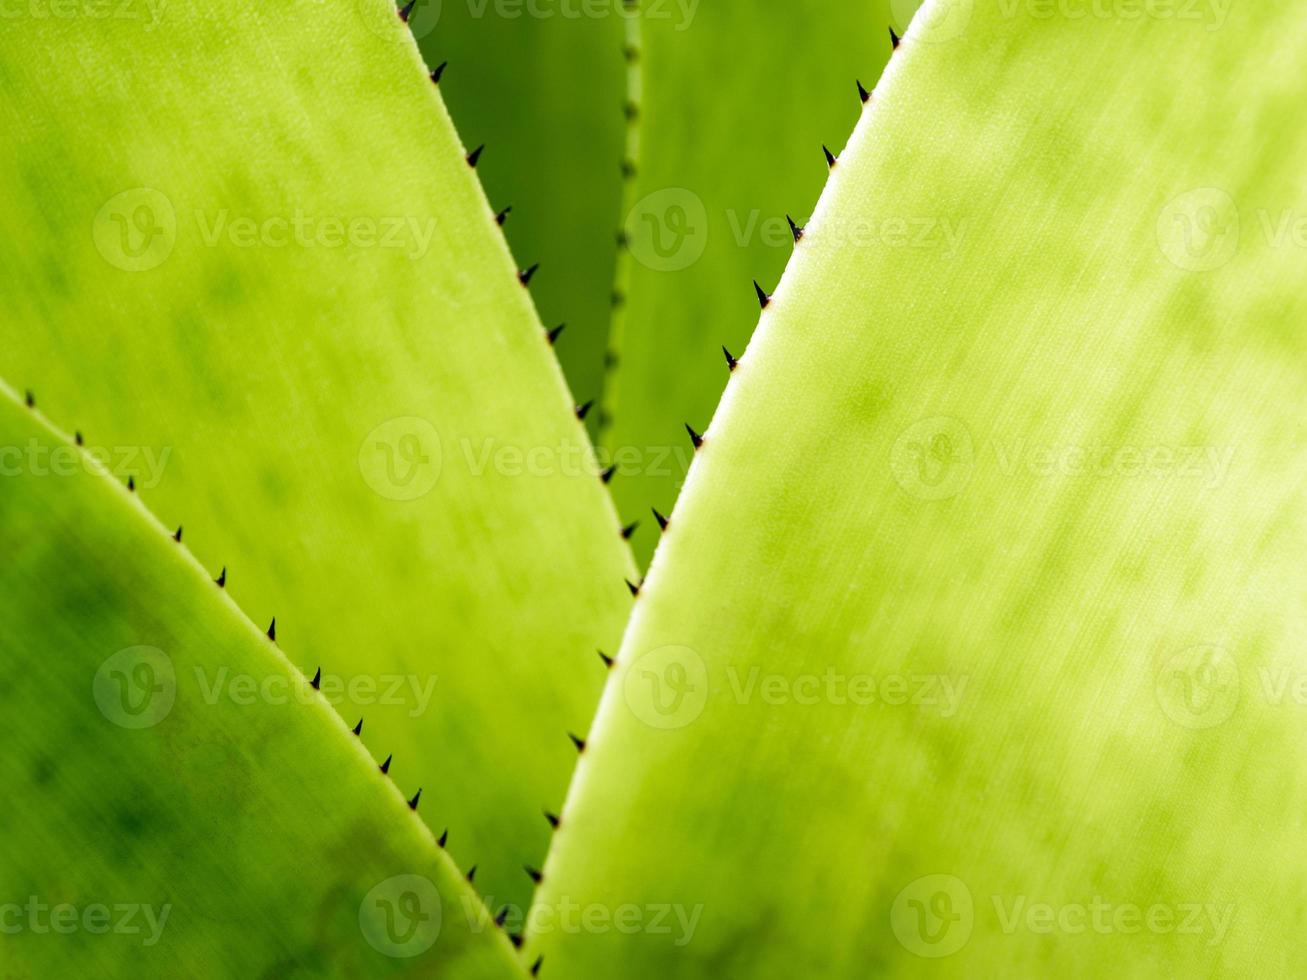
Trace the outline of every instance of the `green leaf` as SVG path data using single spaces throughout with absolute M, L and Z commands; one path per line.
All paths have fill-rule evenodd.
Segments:
M 827 174 L 821 145 L 836 145 L 856 119 L 859 100 L 855 79 L 872 86 L 890 52 L 888 0 L 865 3 L 777 0 L 754 3 L 646 3 L 640 21 L 638 146 L 630 152 L 635 171 L 622 224 L 626 242 L 618 291 L 624 301 L 614 312 L 611 368 L 603 406 L 612 423 L 602 434 L 603 449 L 617 468 L 611 487 L 624 520 L 644 522 L 631 541 L 643 564 L 659 538 L 650 508 L 670 512 L 692 452 L 682 425 L 704 428 L 729 377 L 721 346 L 740 354 L 756 322 L 758 305 L 751 279 L 770 289 L 791 254 L 793 239 L 786 215 L 805 223 Z
M 1307 133 L 1299 123 L 1307 27 L 1296 4 L 1224 7 L 1220 22 L 1124 6 L 1077 18 L 1021 5 L 934 3 L 908 34 L 836 167 L 816 213 L 713 420 L 644 585 L 546 865 L 529 946 L 563 976 L 644 978 L 942 976 L 1285 976 L 1303 956 L 1307 740 L 1304 736 L 1307 377 L 1303 248 L 1293 237 L 1307 212 Z M 559 923 L 571 908 L 606 924 L 577 935 Z M 934 233 L 915 247 L 899 226 Z
M 0 770 L 7 803 L 0 811 L 0 837 L 6 842 L 2 893 L 5 967 L 21 976 L 280 976 L 427 976 L 495 980 L 522 975 L 509 946 L 457 869 L 325 701 L 126 489 L 0 387 L 0 441 L 4 462 L 0 511 L 0 646 L 0 704 L 8 729 Z M 249 688 L 247 700 L 211 696 L 225 678 Z
M 420 0 L 408 22 L 429 65 L 449 64 L 440 79 L 441 92 L 461 133 L 471 145 L 487 145 L 477 170 L 497 211 L 512 206 L 504 224 L 505 234 L 521 265 L 542 264 L 531 291 L 547 327 L 567 323 L 555 349 L 578 402 L 597 398 L 601 389 L 616 252 L 615 229 L 622 195 L 621 158 L 625 125 L 623 116 L 625 0 Z M 593 426 L 599 417 L 596 410 L 586 421 Z
M 156 23 L 113 17 L 15 18 L 0 37 L 0 126 L 17 140 L 0 164 L 0 314 L 6 325 L 0 375 L 35 391 L 50 416 L 85 439 L 170 527 L 185 526 L 184 541 L 257 623 L 276 621 L 278 642 L 306 675 L 323 668 L 323 689 L 379 760 L 393 754 L 392 775 L 408 796 L 423 788 L 422 814 L 437 833 L 448 827 L 450 852 L 494 900 L 523 904 L 532 888 L 520 865 L 540 863 L 551 831 L 540 810 L 557 810 L 576 758 L 565 732 L 586 728 L 605 675 L 594 648 L 612 648 L 629 611 L 631 562 L 558 368 L 472 169 L 403 24 L 382 0 L 323 5 L 306 0 L 269 6 L 241 1 L 214 8 L 169 3 Z

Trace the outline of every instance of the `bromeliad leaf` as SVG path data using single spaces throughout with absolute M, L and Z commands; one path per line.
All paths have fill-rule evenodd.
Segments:
M 1302 956 L 1307 740 L 1293 693 L 1304 677 L 1307 387 L 1305 254 L 1275 232 L 1303 214 L 1307 135 L 1299 124 L 1307 25 L 1289 1 L 1231 8 L 1219 28 L 1193 18 L 1044 16 L 1030 7 L 933 3 L 905 38 L 852 138 L 710 426 L 642 590 L 546 865 L 529 946 L 566 977 L 730 977 L 1288 975 Z M 628 909 L 623 925 L 574 936 L 554 925 L 563 908 Z M 964 232 L 950 251 L 942 238 L 944 221 Z
M 0 811 L 5 969 L 18 976 L 261 977 L 441 976 L 464 980 L 510 980 L 523 975 L 509 944 L 451 861 L 324 699 L 209 579 L 204 569 L 113 478 L 0 387 L 0 446 L 6 447 L 0 510 L 0 704 L 8 729 L 0 770 L 7 803 Z M 224 676 L 251 692 L 279 692 L 284 699 L 212 697 Z
M 638 106 L 638 141 L 628 152 L 628 198 L 620 232 L 623 243 L 603 410 L 612 422 L 600 436 L 607 460 L 617 467 L 611 486 L 624 521 L 643 521 L 631 542 L 644 565 L 659 537 L 649 508 L 669 513 L 692 454 L 682 425 L 704 428 L 728 379 L 722 348 L 737 355 L 746 344 L 759 312 L 751 279 L 771 288 L 793 250 L 795 233 L 810 212 L 827 174 L 820 147 L 847 133 L 859 109 L 857 78 L 872 86 L 889 54 L 889 1 L 765 0 L 752 3 L 644 3 L 639 21 L 639 46 L 632 49 Z
M 575 758 L 564 732 L 585 729 L 605 674 L 593 653 L 616 642 L 630 605 L 622 580 L 632 568 L 581 424 L 488 203 L 404 25 L 385 1 L 262 4 L 239 0 L 214 7 L 170 3 L 156 23 L 117 18 L 19 18 L 0 37 L 1 126 L 16 142 L 0 163 L 0 310 L 5 326 L 0 375 L 36 391 L 41 407 L 84 437 L 184 540 L 255 621 L 275 624 L 276 639 L 307 676 L 322 668 L 321 688 L 351 726 L 364 717 L 363 739 L 409 795 L 423 787 L 422 811 L 464 868 L 479 865 L 478 885 L 497 900 L 523 906 L 532 887 L 519 866 L 541 861 L 550 833 L 539 811 L 559 806 Z

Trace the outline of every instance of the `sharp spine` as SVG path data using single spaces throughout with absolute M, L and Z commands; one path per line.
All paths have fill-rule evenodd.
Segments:
M 614 659 L 606 654 L 601 650 L 597 651 L 597 652 L 606 668 L 611 668 L 614 663 Z
M 866 104 L 869 100 L 871 96 L 870 92 L 864 87 L 860 80 L 856 80 L 860 99 L 863 104 Z
M 316 690 L 320 690 L 321 676 L 322 673 L 320 665 L 316 670 L 315 674 L 311 681 L 311 687 Z
M 269 640 L 276 642 L 276 618 L 273 617 L 267 630 L 266 634 Z
M 823 144 L 823 149 L 828 165 L 828 167 L 833 168 L 837 162 L 837 158 L 830 150 L 827 146 Z
M 664 517 L 656 508 L 650 508 L 657 521 L 661 530 L 665 531 L 668 526 L 669 522 L 668 518 Z
M 893 50 L 897 50 L 902 40 L 891 25 L 889 28 L 889 33 Z
M 535 274 L 539 267 L 539 262 L 518 273 L 518 278 L 520 282 L 524 287 L 529 285 L 532 278 Z
M 600 475 L 601 481 L 605 484 L 609 483 L 616 470 L 616 466 L 612 465 L 602 471 Z
M 637 520 L 622 528 L 621 535 L 624 540 L 629 540 L 638 527 L 640 522 Z
M 183 532 L 183 528 L 180 524 L 172 536 L 174 541 L 178 543 L 182 543 Z
M 470 883 L 474 882 L 477 869 L 477 865 L 473 865 L 468 871 L 465 877 L 467 882 Z
M 797 225 L 789 215 L 786 215 L 787 220 L 792 233 L 794 242 L 797 243 L 802 240 L 804 233 L 804 228 Z
M 698 433 L 686 422 L 685 428 L 691 439 L 693 446 L 696 450 L 701 447 L 703 440 L 702 435 Z
M 576 417 L 580 420 L 584 420 L 593 406 L 594 404 L 594 400 L 590 400 L 581 405 L 575 407 L 575 411 Z
M 562 323 L 548 331 L 547 336 L 548 341 L 551 346 L 555 344 L 558 338 L 565 328 L 567 323 Z
M 543 876 L 541 872 L 529 866 L 523 865 L 524 870 L 528 876 L 534 883 L 539 884 L 542 880 Z
M 543 955 L 537 958 L 530 969 L 530 975 L 533 977 L 538 976 L 543 962 Z
M 758 282 L 754 279 L 753 283 L 755 287 L 756 295 L 760 304 L 760 308 L 764 310 L 767 308 L 771 300 L 771 295 L 765 292 Z
M 738 364 L 738 360 L 734 357 L 732 355 L 728 349 L 723 345 L 721 349 L 728 365 L 728 370 L 733 372 Z
M 632 597 L 639 596 L 640 586 L 631 582 L 629 579 L 624 579 L 626 585 Z
M 399 9 L 398 14 L 401 20 L 405 23 L 409 22 L 412 12 L 416 5 L 417 0 L 411 0 L 405 6 Z
M 466 158 L 468 165 L 475 168 L 485 147 L 483 143 L 468 154 Z
M 360 736 L 363 725 L 363 720 L 361 717 L 359 721 L 352 731 L 355 736 Z
M 510 205 L 498 212 L 495 216 L 496 223 L 500 226 L 503 226 L 508 216 L 512 210 L 512 206 Z
M 448 64 L 446 60 L 430 73 L 430 79 L 432 83 L 439 84 L 442 76 Z
M 408 801 L 408 805 L 411 810 L 416 811 L 418 807 L 422 791 L 420 787 L 419 789 L 411 800 Z
M 556 830 L 560 824 L 560 820 L 558 816 L 546 811 L 544 811 L 545 818 L 552 828 Z
M 443 849 L 446 847 L 449 832 L 447 828 L 442 831 L 442 832 L 437 842 L 439 847 Z
M 584 752 L 586 745 L 586 741 L 580 738 L 570 731 L 567 735 L 574 745 L 578 753 Z
M 219 576 L 215 580 L 215 584 L 220 588 L 225 588 L 227 576 L 227 568 L 224 566 L 221 570 Z
M 388 774 L 391 763 L 392 762 L 393 754 L 387 756 L 384 762 L 379 767 L 381 773 Z

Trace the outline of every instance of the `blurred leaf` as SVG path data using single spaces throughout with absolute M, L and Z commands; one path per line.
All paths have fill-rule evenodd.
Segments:
M 1290 976 L 1304 955 L 1307 721 L 1304 717 L 1307 385 L 1307 254 L 1294 237 L 1307 212 L 1307 133 L 1300 124 L 1307 23 L 1288 0 L 1173 17 L 1116 8 L 1083 17 L 959 1 L 933 4 L 906 37 L 848 147 L 710 427 L 641 594 L 546 865 L 529 946 L 563 976 L 644 978 Z M 563 907 L 608 911 L 608 927 L 577 936 L 558 926 Z
M 550 348 L 457 137 L 403 25 L 383 0 L 265 5 L 240 1 L 215 8 L 169 3 L 156 23 L 116 17 L 15 18 L 0 37 L 1 126 L 15 141 L 0 161 L 0 310 L 5 325 L 0 374 L 36 391 L 50 415 L 85 438 L 170 526 L 184 525 L 187 543 L 256 622 L 276 620 L 278 640 L 302 672 L 324 671 L 324 690 L 351 726 L 364 717 L 363 739 L 408 795 L 424 788 L 422 812 L 464 868 L 479 864 L 478 886 L 496 900 L 524 904 L 532 888 L 520 865 L 540 862 L 550 833 L 541 808 L 557 809 L 576 758 L 565 732 L 586 727 L 605 675 L 594 649 L 616 643 L 629 608 L 630 559 Z

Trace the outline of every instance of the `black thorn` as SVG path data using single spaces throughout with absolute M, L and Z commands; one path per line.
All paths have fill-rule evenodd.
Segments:
M 633 102 L 626 102 L 623 107 L 623 111 L 625 118 L 629 121 L 633 121 L 637 119 L 639 115 L 639 106 Z
M 857 86 L 861 102 L 864 104 L 868 102 L 870 98 L 870 94 L 860 81 L 861 80 L 857 80 Z
M 667 518 L 660 514 L 655 508 L 650 508 L 658 523 L 661 530 L 666 530 L 669 522 Z
M 504 905 L 494 919 L 495 925 L 502 928 L 508 916 L 510 910 L 510 906 Z
M 574 734 L 569 731 L 568 736 L 574 745 L 578 753 L 584 752 L 586 746 L 586 742 Z
M 466 158 L 468 165 L 474 168 L 476 167 L 481 154 L 484 149 L 484 144 L 481 144 L 468 154 Z
M 408 803 L 410 809 L 415 811 L 417 810 L 422 790 L 420 787 L 415 795 Z
M 786 215 L 787 220 L 792 233 L 794 242 L 797 243 L 802 239 L 804 233 L 804 229 L 796 224 L 792 218 L 788 215 Z
M 129 476 L 127 483 L 127 487 L 130 492 L 135 492 L 136 487 L 135 486 L 134 477 Z
M 320 689 L 321 677 L 322 671 L 319 665 L 311 682 L 311 687 L 316 690 Z
M 760 304 L 760 308 L 765 310 L 770 302 L 771 296 L 765 292 L 755 279 L 753 282 L 758 300 Z
M 634 46 L 626 46 L 623 52 L 626 62 L 635 62 L 639 57 L 640 52 L 638 48 Z
M 547 338 L 550 345 L 555 344 L 558 338 L 565 328 L 567 323 L 561 323 L 547 332 Z
M 723 344 L 722 349 L 724 355 L 730 371 L 734 371 L 738 363 L 737 359 L 733 357 L 727 348 Z
M 361 717 L 359 721 L 352 731 L 355 736 L 360 736 L 363 725 L 363 720 Z
M 442 833 L 438 839 L 438 846 L 445 849 L 448 839 L 448 829 L 446 828 Z
M 267 638 L 274 642 L 276 641 L 276 620 L 273 616 L 267 631 Z
M 890 25 L 889 30 L 892 45 L 892 49 L 896 49 L 900 46 L 901 39 Z
M 176 531 L 172 536 L 174 541 L 181 544 L 183 533 L 183 527 L 179 525 Z
M 508 933 L 507 937 L 514 947 L 520 949 L 523 944 L 523 937 L 521 933 Z
M 544 811 L 545 818 L 553 829 L 557 829 L 560 824 L 560 820 L 558 816 L 546 811 Z
M 219 577 L 214 581 L 218 587 L 225 588 L 227 576 L 227 569 L 225 566 L 221 569 Z
M 509 214 L 512 210 L 512 206 L 510 205 L 498 212 L 495 217 L 496 223 L 501 226 L 503 226 Z
M 539 884 L 542 880 L 543 876 L 541 872 L 529 866 L 523 865 L 524 870 L 528 876 L 534 883 Z
M 624 540 L 629 540 L 639 525 L 640 521 L 636 521 L 622 528 L 621 535 Z
M 616 470 L 616 466 L 612 465 L 602 471 L 600 475 L 601 481 L 605 484 L 609 483 Z
M 614 663 L 614 659 L 606 654 L 602 651 L 597 651 L 599 656 L 606 668 L 611 668 Z
M 624 159 L 621 164 L 621 173 L 624 178 L 629 179 L 636 177 L 637 169 L 635 163 L 628 159 Z
M 588 414 L 594 403 L 594 401 L 590 400 L 581 405 L 577 406 L 575 410 L 576 417 L 580 420 L 584 420 Z
M 632 583 L 629 579 L 624 579 L 625 583 L 632 597 L 638 596 L 640 587 L 636 584 Z
M 35 408 L 35 399 L 34 394 L 30 389 L 25 391 L 25 403 L 28 408 Z
M 447 66 L 448 62 L 446 60 L 430 73 L 430 80 L 434 83 L 438 84 Z
M 393 754 L 387 756 L 386 760 L 379 767 L 381 773 L 388 774 L 389 768 L 392 762 Z
M 410 0 L 410 2 L 403 7 L 399 9 L 398 13 L 401 21 L 408 23 L 413 9 L 416 6 L 417 0 Z
M 80 430 L 75 432 L 75 444 L 80 447 L 84 445 L 84 441 L 83 436 Z
M 523 286 L 528 286 L 532 278 L 539 267 L 538 262 L 518 274 L 518 279 Z
M 685 428 L 691 439 L 693 445 L 696 450 L 703 444 L 703 437 L 698 433 L 688 424 L 685 424 Z
M 474 882 L 477 869 L 477 865 L 473 865 L 467 872 L 465 877 L 467 882 L 472 883 Z
M 543 960 L 543 956 L 538 956 L 530 970 L 530 975 L 534 977 L 538 976 Z
M 834 167 L 837 161 L 837 157 L 832 153 L 828 147 L 823 144 L 823 150 L 829 167 Z

